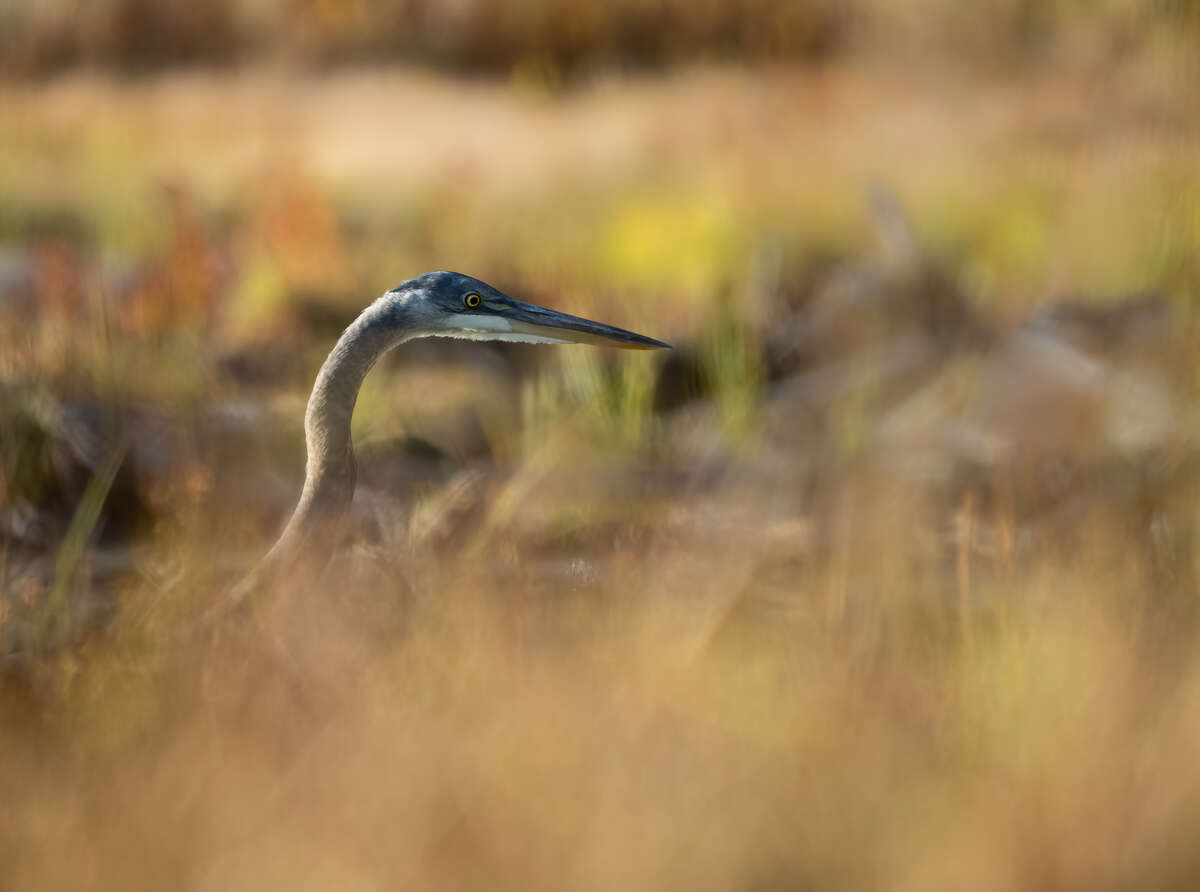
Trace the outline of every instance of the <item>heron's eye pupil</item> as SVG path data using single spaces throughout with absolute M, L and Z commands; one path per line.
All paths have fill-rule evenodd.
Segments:
M 479 294 L 474 292 L 470 292 L 464 296 L 464 303 L 469 308 L 476 308 L 480 306 L 481 302 L 481 298 Z

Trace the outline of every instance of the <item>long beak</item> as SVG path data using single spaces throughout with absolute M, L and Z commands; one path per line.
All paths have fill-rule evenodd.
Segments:
M 499 315 L 510 323 L 513 332 L 564 342 L 580 343 L 629 349 L 649 350 L 663 348 L 670 349 L 671 345 L 655 339 L 623 329 L 508 298 L 497 308 Z

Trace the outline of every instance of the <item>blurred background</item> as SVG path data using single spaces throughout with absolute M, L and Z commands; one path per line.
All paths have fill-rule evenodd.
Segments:
M 1193 889 L 1200 881 L 1200 627 L 1200 463 L 1200 4 L 1192 0 L 632 0 L 590 5 L 561 0 L 0 0 L 0 748 L 0 863 L 14 888 L 381 889 Z M 203 617 L 269 547 L 301 489 L 305 398 L 338 333 L 377 295 L 416 274 L 441 267 L 470 273 L 516 297 L 670 340 L 674 351 L 652 354 L 431 340 L 403 345 L 367 378 L 353 423 L 360 465 L 353 529 L 327 571 L 215 626 Z

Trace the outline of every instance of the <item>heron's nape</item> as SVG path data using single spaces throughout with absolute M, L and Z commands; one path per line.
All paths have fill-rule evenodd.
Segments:
M 313 548 L 318 530 L 323 544 L 337 541 L 336 530 L 346 517 L 354 491 L 356 472 L 351 436 L 351 418 L 362 380 L 382 355 L 404 341 L 422 337 L 451 337 L 481 340 L 560 344 L 581 343 L 627 349 L 669 348 L 667 343 L 627 330 L 512 299 L 486 283 L 460 273 L 442 271 L 423 274 L 385 293 L 358 316 L 342 335 L 318 373 L 307 407 L 305 422 L 307 454 L 306 480 L 297 506 L 281 536 L 250 578 L 237 587 L 238 598 L 293 565 L 303 563 L 308 570 L 329 558 L 329 548 Z

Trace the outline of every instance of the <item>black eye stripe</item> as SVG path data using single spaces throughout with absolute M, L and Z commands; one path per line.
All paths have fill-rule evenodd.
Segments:
M 481 302 L 481 298 L 479 294 L 474 292 L 470 292 L 464 296 L 464 303 L 469 308 L 476 308 L 480 306 Z

